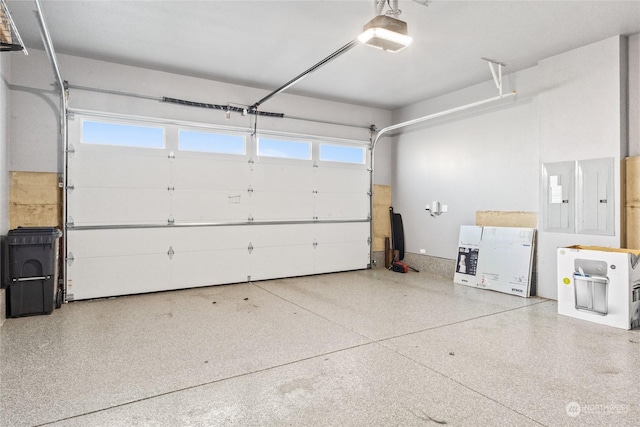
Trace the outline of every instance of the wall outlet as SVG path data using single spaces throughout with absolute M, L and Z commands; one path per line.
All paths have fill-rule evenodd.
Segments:
M 426 250 L 421 248 L 422 249 L 419 249 L 420 254 L 426 254 Z
M 448 205 L 441 205 L 441 212 L 446 213 L 444 212 L 448 212 Z

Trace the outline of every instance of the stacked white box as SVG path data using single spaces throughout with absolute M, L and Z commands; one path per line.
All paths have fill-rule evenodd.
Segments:
M 602 247 L 572 246 L 558 249 L 557 263 L 558 275 L 558 313 L 563 315 L 623 329 L 631 329 L 640 326 L 640 250 L 620 249 Z

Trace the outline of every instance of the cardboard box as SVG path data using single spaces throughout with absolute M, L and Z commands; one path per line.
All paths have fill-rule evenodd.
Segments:
M 557 254 L 558 284 L 558 314 L 624 329 L 640 328 L 640 251 L 638 250 L 583 246 L 572 246 L 558 249 Z
M 531 280 L 535 239 L 535 228 L 461 226 L 458 255 L 454 277 L 454 283 L 487 289 L 528 298 L 531 290 Z

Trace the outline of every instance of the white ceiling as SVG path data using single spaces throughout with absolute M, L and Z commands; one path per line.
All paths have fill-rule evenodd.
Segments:
M 43 0 L 42 8 L 57 52 L 273 90 L 323 59 L 356 37 L 365 23 L 374 17 L 374 0 L 327 1 L 66 1 Z M 401 18 L 407 22 L 414 43 L 400 53 L 389 53 L 360 45 L 312 73 L 286 92 L 364 105 L 393 109 L 491 79 L 488 67 L 480 58 L 487 57 L 507 63 L 505 74 L 533 66 L 540 60 L 618 34 L 630 35 L 640 32 L 640 1 L 431 1 L 427 7 L 410 0 L 400 0 Z M 33 0 L 6 1 L 27 47 L 43 49 Z M 217 103 L 229 100 L 204 99 L 197 101 Z

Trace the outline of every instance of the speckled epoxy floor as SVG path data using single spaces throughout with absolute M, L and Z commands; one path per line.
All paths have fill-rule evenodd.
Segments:
M 8 319 L 0 329 L 0 426 L 105 426 L 324 425 L 341 426 L 404 425 L 595 425 L 640 426 L 640 330 L 626 331 L 556 315 L 556 302 L 537 298 L 526 299 L 452 284 L 449 280 L 420 273 L 399 274 L 380 269 L 213 287 L 66 304 L 49 316 Z

